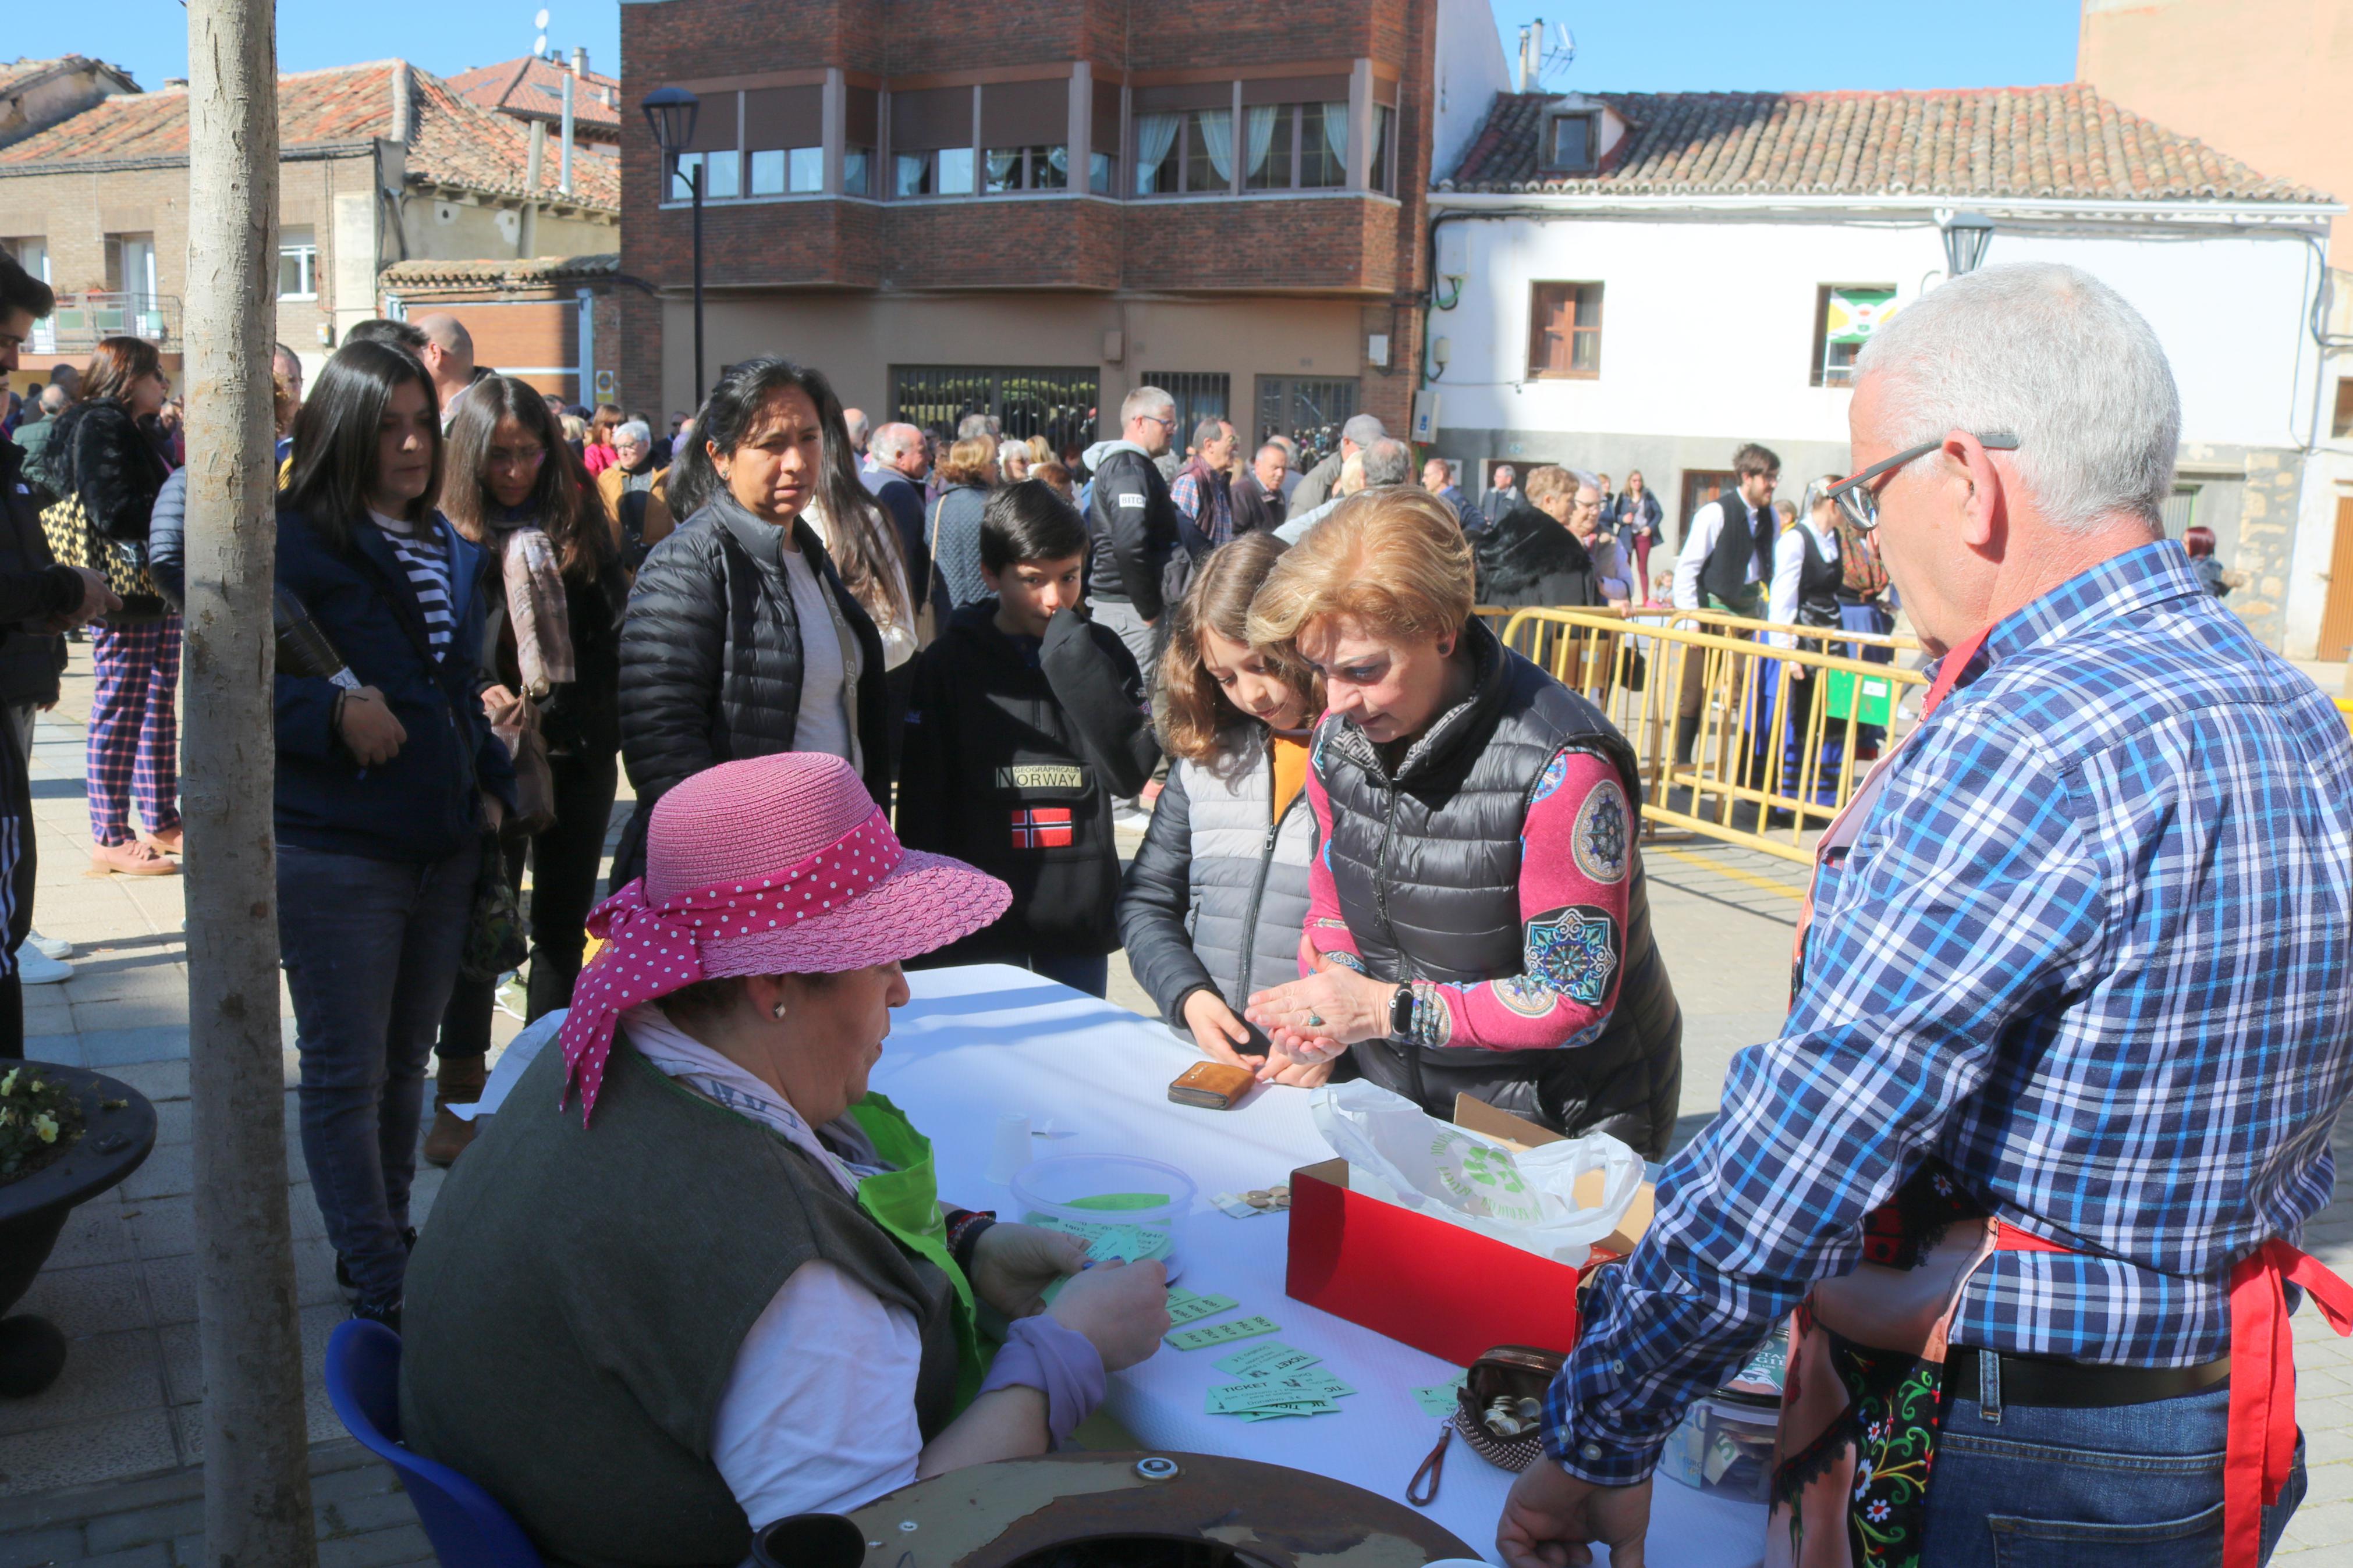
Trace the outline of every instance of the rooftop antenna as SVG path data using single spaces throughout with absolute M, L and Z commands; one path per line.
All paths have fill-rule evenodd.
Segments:
M 1540 78 L 1551 78 L 1557 74 L 1564 74 L 1574 61 L 1576 51 L 1574 38 L 1566 24 L 1556 24 L 1557 42 L 1556 47 L 1544 52 L 1539 72 Z

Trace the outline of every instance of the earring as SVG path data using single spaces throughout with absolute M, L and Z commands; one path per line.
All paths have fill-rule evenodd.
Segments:
M 787 1016 L 787 1008 L 786 1003 L 779 1002 L 772 1007 L 772 1016 L 778 1021 L 782 1021 Z

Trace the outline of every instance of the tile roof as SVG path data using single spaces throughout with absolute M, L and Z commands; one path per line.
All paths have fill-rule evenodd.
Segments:
M 408 177 L 415 182 L 454 185 L 505 196 L 526 195 L 529 131 L 514 119 L 484 110 L 453 94 L 440 78 L 406 67 L 409 82 Z M 27 165 L 185 158 L 188 149 L 187 89 L 115 96 L 0 152 L 0 175 Z M 382 61 L 280 78 L 280 135 L 282 149 L 311 148 L 388 138 L 393 131 L 392 81 L 400 61 Z M 617 158 L 575 146 L 574 201 L 617 212 L 619 187 Z M 539 192 L 553 196 L 558 189 L 559 157 L 552 145 L 544 152 Z
M 1435 182 L 1438 191 L 1597 195 L 1929 195 L 2147 200 L 2327 201 L 2319 192 L 2263 175 L 2192 137 L 2177 134 L 2101 97 L 2086 84 L 1931 91 L 1590 94 L 1628 121 L 1628 132 L 1590 176 L 1546 174 L 1536 167 L 1542 110 L 1559 95 L 1497 93 L 1486 123 L 1452 174 Z
M 14 61 L 0 61 L 0 98 L 4 98 L 37 79 L 56 73 L 69 72 L 94 67 L 104 67 L 102 63 L 77 54 L 49 58 L 19 58 Z
M 381 276 L 385 289 L 442 287 L 522 289 L 618 278 L 619 258 L 617 252 L 568 257 L 513 258 L 470 260 L 414 259 L 396 263 L 383 269 Z
M 446 79 L 449 90 L 480 108 L 522 118 L 561 121 L 563 80 L 573 74 L 566 68 L 539 57 L 527 56 L 492 65 L 476 68 Z M 575 130 L 605 139 L 617 139 L 620 129 L 619 81 L 590 70 L 575 81 L 574 110 Z

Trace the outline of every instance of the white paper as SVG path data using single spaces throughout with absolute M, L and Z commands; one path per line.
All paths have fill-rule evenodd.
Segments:
M 495 1065 L 477 1102 L 447 1107 L 459 1119 L 470 1121 L 495 1112 L 542 1049 L 557 1037 L 569 1009 L 558 1009 L 531 1023 L 507 1046 Z

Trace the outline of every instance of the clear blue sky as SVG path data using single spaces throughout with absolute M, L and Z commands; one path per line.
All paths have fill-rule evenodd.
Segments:
M 1565 20 L 1577 38 L 1577 58 L 1546 84 L 1620 90 L 1736 89 L 1925 88 L 2031 84 L 2072 79 L 2079 10 L 2073 0 L 1978 0 L 1960 10 L 1905 0 L 1617 0 L 1604 6 L 1502 0 L 1495 11 L 1509 58 L 1515 26 L 1541 13 L 1550 29 Z M 595 67 L 611 72 L 619 58 L 617 0 L 396 0 L 389 6 L 352 0 L 280 0 L 280 68 L 308 69 L 399 55 L 441 75 L 514 57 L 533 45 L 533 15 L 543 3 L 551 11 L 550 43 L 562 49 L 585 45 Z M 121 64 L 148 88 L 186 74 L 185 13 L 176 0 L 0 0 L 6 11 L 0 39 L 9 57 L 83 53 Z

